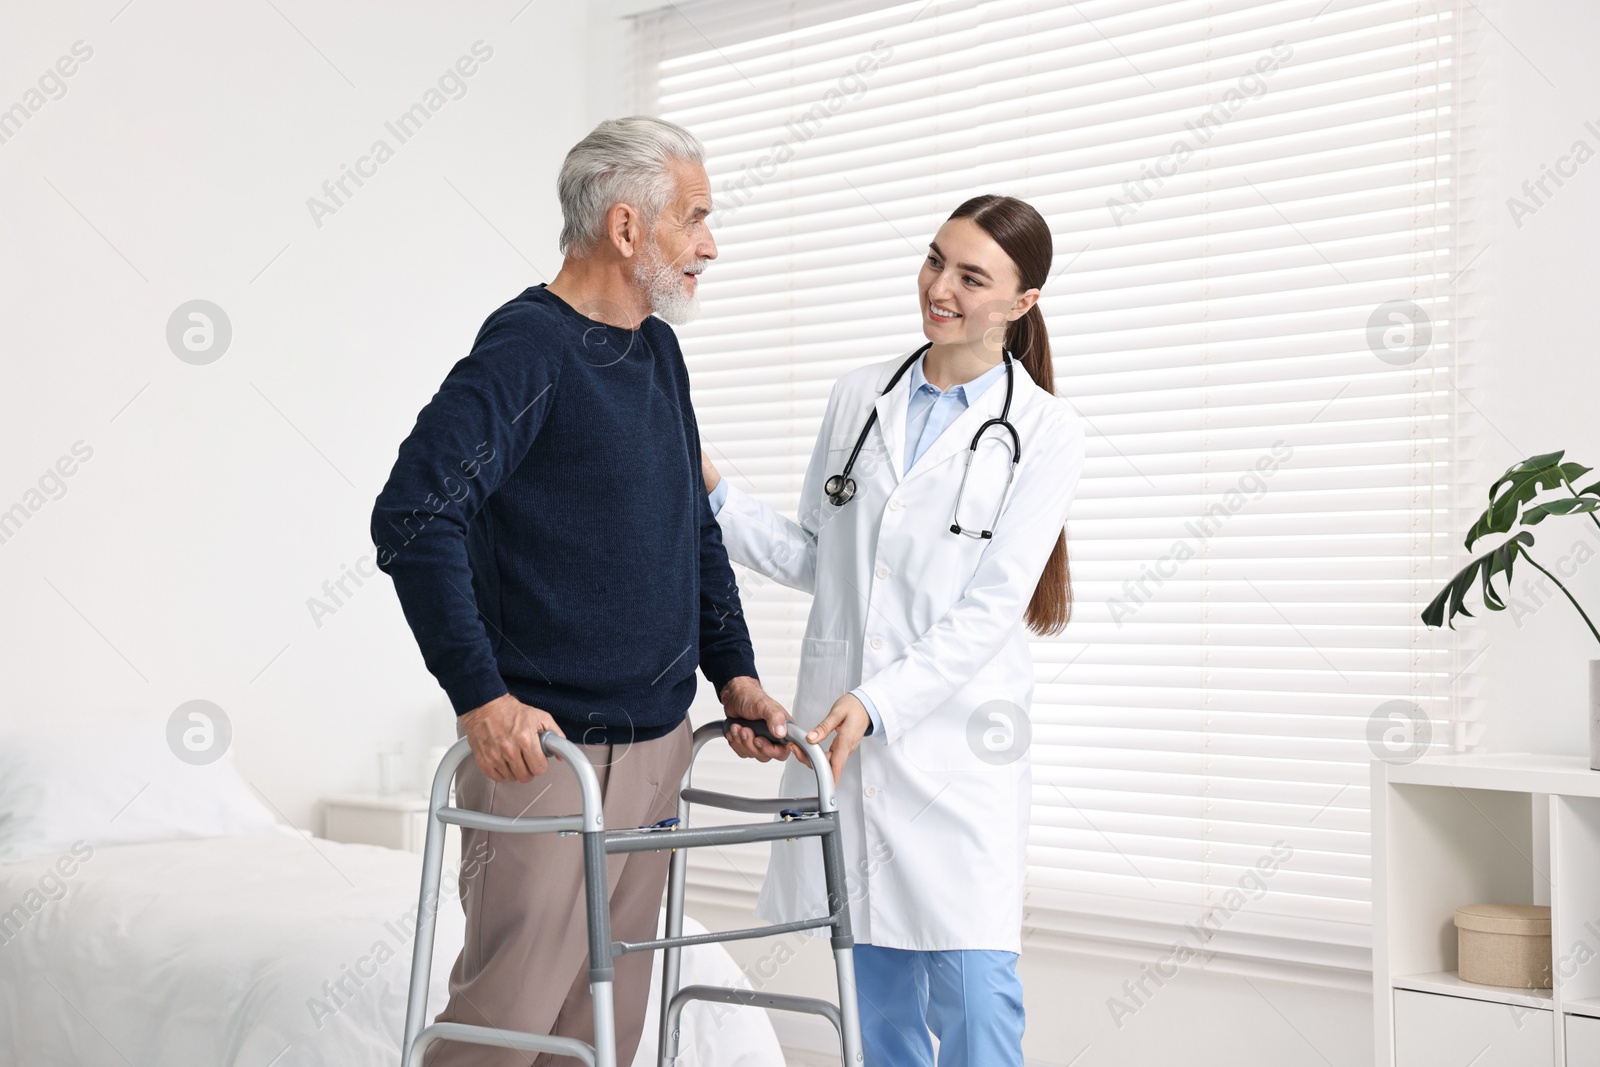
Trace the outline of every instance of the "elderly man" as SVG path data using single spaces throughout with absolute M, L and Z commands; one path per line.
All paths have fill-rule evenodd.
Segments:
M 734 580 L 702 480 L 700 446 L 683 359 L 672 328 L 695 312 L 698 275 L 717 252 L 706 221 L 712 205 L 701 145 L 673 123 L 636 117 L 604 122 L 570 151 L 559 174 L 564 264 L 553 282 L 528 289 L 488 316 L 469 354 L 453 367 L 404 442 L 372 516 L 372 534 L 428 667 L 448 695 L 474 756 L 457 772 L 458 805 L 514 817 L 565 814 L 581 808 L 573 775 L 547 766 L 537 735 L 550 729 L 581 745 L 600 775 L 608 826 L 648 825 L 675 814 L 676 789 L 690 758 L 689 706 L 699 665 L 730 715 L 782 724 L 786 714 L 758 683 Z M 553 835 L 504 834 L 462 829 L 463 854 L 492 857 L 460 877 L 467 932 L 440 1019 L 593 1040 L 579 844 Z M 664 851 L 610 857 L 613 937 L 633 941 L 654 937 L 668 863 Z M 643 1026 L 651 960 L 641 952 L 615 963 L 618 1063 L 632 1062 Z M 444 1042 L 432 1048 L 427 1067 L 527 1065 L 527 1053 Z

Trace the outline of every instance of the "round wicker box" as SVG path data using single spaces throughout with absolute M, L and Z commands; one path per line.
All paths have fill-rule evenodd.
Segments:
M 1461 980 L 1478 984 L 1531 989 L 1550 989 L 1552 957 L 1550 907 L 1540 905 L 1511 904 L 1473 904 L 1457 907 L 1454 921 L 1458 931 L 1458 975 Z

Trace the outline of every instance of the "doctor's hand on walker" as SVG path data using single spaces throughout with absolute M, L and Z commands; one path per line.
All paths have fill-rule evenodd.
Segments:
M 828 748 L 828 758 L 836 784 L 840 781 L 847 761 L 857 748 L 871 723 L 870 717 L 863 703 L 852 694 L 848 693 L 835 701 L 826 717 L 807 736 L 807 740 L 819 744 L 831 733 L 836 733 L 834 741 Z M 805 756 L 797 751 L 801 759 L 809 763 Z
M 870 724 L 870 718 L 864 705 L 853 695 L 847 693 L 836 701 L 825 718 L 806 737 L 813 743 L 820 743 L 831 733 L 838 733 L 828 750 L 828 757 L 836 785 L 840 779 L 847 761 L 856 749 Z M 725 712 L 730 719 L 765 719 L 771 734 L 785 737 L 788 726 L 794 724 L 782 707 L 762 690 L 754 679 L 738 678 L 727 683 L 721 694 Z M 735 725 L 728 730 L 728 743 L 741 757 L 758 759 L 763 762 L 786 759 L 790 745 L 772 743 L 757 737 L 747 728 Z M 795 748 L 796 757 L 810 767 L 810 762 L 804 752 Z M 738 684 L 749 682 L 748 688 Z

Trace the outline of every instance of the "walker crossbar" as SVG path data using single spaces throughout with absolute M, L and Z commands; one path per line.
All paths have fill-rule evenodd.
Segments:
M 788 923 L 694 935 L 637 942 L 613 942 L 613 956 L 619 956 L 627 953 L 765 937 L 834 925 L 835 919 L 830 915 L 825 917 Z
M 501 816 L 452 807 L 439 810 L 436 817 L 442 822 L 486 830 L 515 833 L 583 832 L 583 818 L 579 815 L 540 817 L 523 817 Z
M 493 1028 L 446 1022 L 433 1024 L 422 1031 L 417 1040 L 412 1061 L 419 1064 L 428 1047 L 437 1041 L 448 1040 L 535 1052 L 553 1052 L 579 1059 L 588 1067 L 596 1067 L 595 1049 L 588 1044 L 574 1039 L 497 1030 Z
M 468 740 L 460 739 L 442 758 L 432 783 L 402 1056 L 402 1067 L 421 1067 L 424 1052 L 436 1041 L 451 1041 L 567 1055 L 591 1067 L 616 1067 L 612 958 L 633 952 L 661 950 L 664 954 L 658 1067 L 676 1062 L 681 1008 L 689 1001 L 702 1000 L 824 1015 L 838 1030 L 845 1067 L 859 1067 L 862 1059 L 843 857 L 831 767 L 822 749 L 799 734 L 782 739 L 772 737 L 763 721 L 738 719 L 713 722 L 694 731 L 690 763 L 679 786 L 678 825 L 605 830 L 599 778 L 580 748 L 552 731 L 540 734 L 542 751 L 565 762 L 581 788 L 582 812 L 568 816 L 500 816 L 453 807 L 447 802 L 456 768 L 472 754 Z M 578 834 L 582 839 L 590 985 L 594 1015 L 594 1046 L 569 1038 L 453 1022 L 425 1025 L 446 824 L 497 832 Z M 829 914 L 808 920 L 701 935 L 682 935 L 687 855 L 690 848 L 818 836 L 822 849 Z M 679 952 L 685 946 L 753 938 L 830 927 L 839 996 L 838 1007 L 824 1000 L 736 988 L 695 985 L 678 990 Z M 723 738 L 734 721 L 772 742 L 792 744 L 806 754 L 816 779 L 817 795 L 805 798 L 743 798 L 691 787 L 693 764 L 701 748 L 713 738 Z M 642 851 L 670 851 L 665 938 L 638 942 L 611 941 L 606 855 Z M 692 803 L 755 814 L 784 814 L 784 821 L 697 828 L 686 826 Z
M 608 835 L 605 844 L 608 853 L 674 850 L 812 836 L 824 836 L 834 833 L 833 815 L 824 818 L 788 823 L 784 822 L 682 829 L 669 832 L 665 841 L 655 834 L 630 834 Z
M 815 811 L 817 798 L 747 798 L 696 788 L 687 788 L 682 791 L 682 798 L 690 803 L 746 813 L 758 813 L 777 814 L 790 809 Z
M 842 1036 L 842 1024 L 838 1008 L 830 1002 L 820 999 L 785 994 L 769 993 L 730 987 L 696 985 L 683 988 L 674 998 L 669 1008 L 673 1027 L 685 1003 L 696 1000 L 820 1015 L 827 1019 Z

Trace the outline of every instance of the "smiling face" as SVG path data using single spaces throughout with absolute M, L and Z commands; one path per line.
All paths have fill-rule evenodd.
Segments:
M 969 217 L 948 219 L 936 233 L 919 273 L 918 286 L 924 335 L 933 344 L 1001 348 L 1004 327 L 1027 312 L 1038 298 L 1039 289 L 1022 290 L 1016 265 L 993 238 Z M 1001 330 L 988 344 L 984 334 L 993 328 Z
M 686 161 L 675 161 L 669 166 L 676 187 L 672 199 L 660 214 L 640 250 L 634 270 L 636 280 L 646 290 L 652 310 L 667 322 L 678 325 L 688 322 L 699 311 L 696 297 L 699 274 L 718 253 L 707 222 L 712 207 L 709 182 L 704 166 Z

